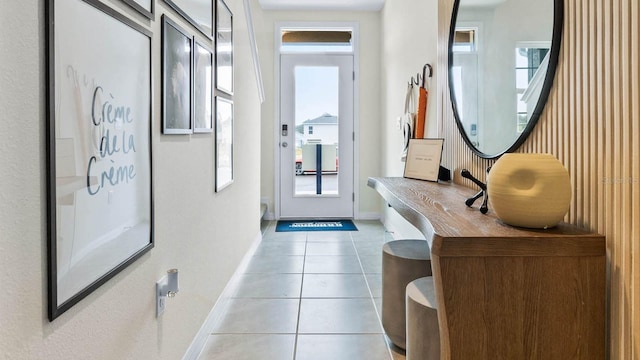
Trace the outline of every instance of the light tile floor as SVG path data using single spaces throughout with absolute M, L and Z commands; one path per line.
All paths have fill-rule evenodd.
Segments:
M 381 257 L 383 243 L 394 239 L 378 221 L 356 221 L 359 232 L 275 232 L 275 222 L 268 223 L 264 230 L 263 239 L 250 262 L 245 273 L 240 277 L 236 294 L 229 302 L 222 318 L 215 326 L 200 357 L 206 360 L 405 360 L 404 352 L 390 344 L 384 333 L 380 322 L 381 302 Z

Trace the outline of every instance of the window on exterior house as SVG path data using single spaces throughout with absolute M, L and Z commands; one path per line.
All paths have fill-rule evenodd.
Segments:
M 308 134 L 311 135 L 315 132 L 313 132 L 313 129 L 314 131 L 313 126 L 309 126 L 308 129 Z

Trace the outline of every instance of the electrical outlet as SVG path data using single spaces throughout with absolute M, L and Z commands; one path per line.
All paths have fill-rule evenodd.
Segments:
M 166 307 L 166 303 L 167 297 L 161 295 L 161 289 L 164 285 L 165 282 L 166 284 L 166 277 L 156 283 L 156 317 L 158 317 L 163 314 L 164 311 Z

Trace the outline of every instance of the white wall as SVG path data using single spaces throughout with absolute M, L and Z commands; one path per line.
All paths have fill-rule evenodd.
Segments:
M 381 176 L 403 176 L 404 163 L 400 161 L 403 135 L 396 125 L 396 118 L 403 113 L 407 83 L 411 77 L 421 72 L 425 63 L 431 64 L 434 69 L 434 76 L 431 81 L 432 91 L 428 103 L 427 126 L 426 137 L 438 137 L 437 105 L 435 96 L 437 55 L 438 0 L 407 0 L 403 1 L 387 1 L 382 12 L 382 33 L 381 94 L 382 114 L 380 127 L 382 136 L 382 167 Z M 400 237 L 422 237 L 420 233 L 392 210 L 385 205 L 383 208 L 386 227 Z
M 262 156 L 261 171 L 262 177 L 261 196 L 268 201 L 270 212 L 274 210 L 274 193 L 275 149 L 275 128 L 278 121 L 275 117 L 274 96 L 278 79 L 274 79 L 274 31 L 276 22 L 287 21 L 320 21 L 355 22 L 359 23 L 360 39 L 360 50 L 359 75 L 360 97 L 356 100 L 359 111 L 359 128 L 358 133 L 360 144 L 359 149 L 355 150 L 359 157 L 358 167 L 359 175 L 357 191 L 359 191 L 359 201 L 356 205 L 356 212 L 362 217 L 378 216 L 379 210 L 378 195 L 366 186 L 368 176 L 380 176 L 380 105 L 380 14 L 376 12 L 346 12 L 312 11 L 307 12 L 291 11 L 264 11 L 264 18 L 259 25 L 257 20 L 255 26 L 257 34 L 265 88 L 267 95 L 262 110 L 263 125 L 262 130 Z M 258 0 L 252 0 L 256 5 Z
M 196 32 L 160 1 L 156 1 L 156 20 L 150 23 L 133 13 L 120 1 L 108 2 L 113 7 L 128 14 L 153 31 L 154 114 L 152 130 L 155 215 L 155 248 L 53 322 L 47 320 L 46 179 L 45 110 L 45 14 L 43 1 L 2 1 L 0 17 L 4 29 L 0 34 L 0 108 L 2 125 L 0 147 L 0 189 L 0 264 L 4 269 L 0 274 L 3 295 L 0 305 L 0 348 L 5 359 L 177 359 L 182 357 L 244 254 L 259 233 L 259 174 L 255 169 L 260 168 L 260 106 L 254 81 L 242 0 L 226 0 L 234 14 L 236 63 L 236 77 L 235 100 L 235 183 L 217 195 L 214 191 L 213 135 L 166 136 L 160 135 L 160 40 L 161 13 L 166 12 L 192 33 Z M 166 313 L 159 319 L 155 318 L 155 284 L 169 268 L 180 268 L 180 293 L 168 302 Z M 259 17 L 260 9 L 254 8 L 254 16 Z

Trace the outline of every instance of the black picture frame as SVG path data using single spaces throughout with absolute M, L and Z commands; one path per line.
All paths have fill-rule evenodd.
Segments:
M 215 164 L 216 168 L 215 175 L 216 179 L 215 184 L 215 191 L 218 193 L 233 183 L 234 177 L 234 118 L 233 101 L 224 97 L 216 96 L 216 135 Z
M 120 0 L 150 20 L 155 20 L 155 0 Z
M 47 119 L 46 130 L 47 164 L 47 206 L 48 224 L 47 245 L 48 317 L 51 322 L 111 279 L 154 247 L 151 131 L 153 102 L 152 91 L 152 33 L 148 30 L 97 0 L 48 0 L 45 4 L 47 22 L 46 33 Z
M 216 89 L 230 95 L 233 95 L 234 73 L 233 28 L 233 14 L 229 8 L 223 0 L 216 0 L 216 72 L 215 76 L 216 80 Z
M 193 39 L 187 32 L 165 14 L 162 17 L 162 134 L 193 134 L 192 103 L 192 76 L 193 66 L 192 61 Z
M 213 21 L 214 9 L 213 0 L 163 0 L 168 5 L 206 37 L 212 40 L 213 36 L 214 19 Z M 201 6 L 204 4 L 204 8 Z
M 214 59 L 213 50 L 205 44 L 199 41 L 194 36 L 193 43 L 193 77 L 192 81 L 193 85 L 193 133 L 213 133 L 213 119 L 215 112 L 215 106 L 213 92 L 214 67 L 215 63 Z

